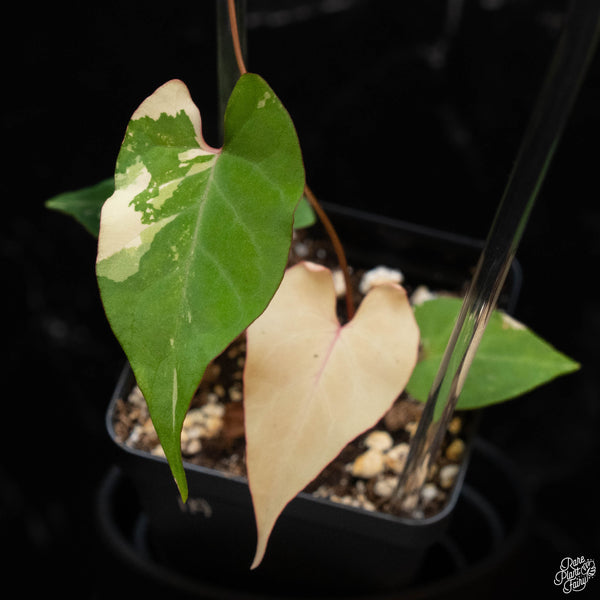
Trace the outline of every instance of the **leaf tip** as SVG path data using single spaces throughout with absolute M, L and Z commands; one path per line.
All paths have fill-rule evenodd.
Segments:
M 180 450 L 177 445 L 173 450 L 169 445 L 165 446 L 163 443 L 163 447 L 170 470 L 180 495 L 182 502 L 186 502 L 189 494 L 186 474 Z M 179 443 L 179 438 L 177 438 L 177 442 Z
M 260 564 L 261 563 L 264 556 L 265 550 L 263 549 L 259 554 L 259 550 L 257 548 L 256 554 L 252 563 L 250 567 L 250 570 L 255 570 Z
M 189 493 L 186 478 L 181 479 L 176 477 L 175 480 L 182 502 L 186 504 L 188 497 Z
M 255 570 L 262 562 L 266 553 L 266 550 L 272 529 L 272 525 L 271 527 L 265 531 L 258 531 L 258 536 L 257 545 L 254 558 L 252 563 L 249 570 Z

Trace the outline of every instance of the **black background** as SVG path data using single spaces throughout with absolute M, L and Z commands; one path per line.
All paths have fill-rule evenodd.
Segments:
M 75 590 L 76 597 L 104 597 L 100 591 L 110 560 L 97 536 L 93 515 L 95 492 L 112 460 L 104 429 L 104 412 L 124 358 L 104 319 L 94 277 L 95 240 L 69 218 L 44 210 L 43 201 L 59 192 L 88 185 L 110 176 L 129 115 L 156 87 L 175 76 L 184 80 L 201 110 L 208 142 L 217 144 L 214 2 L 132 3 L 106 1 L 99 3 L 25 5 L 8 9 L 3 22 L 2 199 L 5 213 L 1 236 L 4 341 L 2 421 L 3 456 L 0 462 L 0 538 L 10 560 L 1 562 L 4 582 L 15 579 L 24 591 L 37 584 L 59 593 Z M 268 2 L 249 0 L 248 67 L 266 78 L 292 114 L 302 143 L 309 185 L 321 199 L 480 238 L 487 234 L 561 26 L 566 3 L 520 0 L 386 2 L 381 0 Z M 596 292 L 600 251 L 600 185 L 597 178 L 600 123 L 600 60 L 595 58 L 532 215 L 518 255 L 525 276 L 517 317 L 584 366 L 580 371 L 516 401 L 487 410 L 481 432 L 517 462 L 536 499 L 530 550 L 517 568 L 504 574 L 508 586 L 544 596 L 561 595 L 551 582 L 561 559 L 569 554 L 600 560 L 600 522 L 597 511 L 599 397 L 598 380 L 600 317 Z M 456 28 L 447 36 L 448 9 L 457 11 Z M 591 581 L 583 595 L 597 593 L 600 581 Z

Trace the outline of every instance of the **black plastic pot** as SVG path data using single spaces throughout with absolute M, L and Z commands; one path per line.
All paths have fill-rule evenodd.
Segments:
M 316 587 L 328 593 L 367 589 L 379 591 L 398 588 L 413 580 L 427 550 L 441 538 L 458 499 L 469 458 L 464 460 L 452 494 L 444 509 L 433 517 L 420 520 L 398 518 L 342 505 L 301 493 L 288 505 L 279 519 L 270 539 L 267 555 L 258 569 L 250 572 L 249 567 L 256 545 L 255 523 L 249 490 L 245 479 L 226 475 L 218 471 L 189 464 L 186 468 L 190 498 L 185 506 L 180 500 L 165 460 L 117 443 L 121 455 L 121 465 L 138 490 L 144 514 L 148 515 L 148 534 L 154 549 L 154 554 L 164 564 L 214 584 L 234 577 L 238 590 L 273 594 L 283 589 L 292 589 L 305 594 Z M 131 371 L 126 368 L 116 389 L 113 402 L 127 394 L 134 382 Z M 111 404 L 107 425 L 114 441 Z
M 190 497 L 186 506 L 180 502 L 166 460 L 121 445 L 116 440 L 113 427 L 113 408 L 117 399 L 125 396 L 134 384 L 131 372 L 126 368 L 119 382 L 107 414 L 107 430 L 117 446 L 120 466 L 137 491 L 145 521 L 146 541 L 152 557 L 166 568 L 218 589 L 227 581 L 226 597 L 242 598 L 245 593 L 261 597 L 316 596 L 349 596 L 380 593 L 405 588 L 415 582 L 430 550 L 440 545 L 459 500 L 469 459 L 468 453 L 446 506 L 434 517 L 418 520 L 398 518 L 341 505 L 302 493 L 288 505 L 275 526 L 264 561 L 258 569 L 249 571 L 256 540 L 254 520 L 249 490 L 245 480 L 190 464 L 186 466 Z M 434 289 L 459 290 L 468 281 L 482 245 L 475 241 L 336 207 L 325 206 L 345 246 L 351 264 L 368 267 L 383 264 L 401 269 L 409 283 L 430 285 Z M 519 270 L 515 264 L 502 301 L 509 311 L 514 304 L 520 284 Z
M 340 589 L 327 593 L 318 587 L 303 592 L 291 586 L 271 587 L 267 589 L 242 590 L 235 573 L 221 579 L 203 576 L 201 568 L 194 574 L 182 572 L 177 566 L 166 564 L 151 536 L 148 516 L 143 510 L 140 497 L 130 477 L 117 465 L 106 474 L 97 497 L 97 515 L 99 527 L 108 550 L 116 562 L 113 571 L 107 573 L 100 591 L 113 598 L 143 597 L 147 600 L 167 597 L 171 600 L 194 598 L 221 600 L 255 600 L 271 598 L 323 599 L 340 598 L 359 600 L 387 600 L 505 598 L 513 583 L 505 580 L 506 571 L 519 556 L 519 550 L 527 537 L 531 508 L 529 495 L 516 467 L 498 449 L 476 437 L 472 445 L 470 465 L 447 528 L 438 540 L 428 548 L 412 582 L 395 591 L 381 592 L 360 588 L 344 592 Z

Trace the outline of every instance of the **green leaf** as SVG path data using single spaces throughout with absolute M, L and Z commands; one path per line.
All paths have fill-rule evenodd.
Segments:
M 291 241 L 294 212 L 304 189 L 304 172 L 298 140 L 290 117 L 270 87 L 258 76 L 249 73 L 240 78 L 230 98 L 225 117 L 224 147 L 220 150 L 209 147 L 202 138 L 200 115 L 184 84 L 176 79 L 163 85 L 138 108 L 130 121 L 117 162 L 115 192 L 103 207 L 97 262 L 98 281 L 107 317 L 133 368 L 138 383 L 148 402 L 151 417 L 183 498 L 188 496 L 180 449 L 180 433 L 187 408 L 207 365 L 266 308 L 282 279 Z
M 501 402 L 521 395 L 557 377 L 578 370 L 579 364 L 559 352 L 523 325 L 499 311 L 495 311 L 491 317 L 469 372 L 457 405 L 458 409 L 473 409 Z M 413 309 L 421 332 L 422 357 L 414 370 L 406 390 L 420 401 L 426 401 L 462 303 L 458 298 L 439 298 L 425 302 Z
M 100 214 L 102 206 L 107 199 L 113 194 L 115 188 L 114 183 L 114 179 L 111 177 L 91 186 L 74 191 L 62 193 L 46 201 L 46 207 L 69 215 L 73 217 L 89 231 L 93 236 L 98 237 L 100 222 Z
M 303 196 L 298 204 L 294 217 L 294 228 L 297 229 L 306 228 L 315 224 L 316 220 L 316 216 L 313 209 L 305 196 Z

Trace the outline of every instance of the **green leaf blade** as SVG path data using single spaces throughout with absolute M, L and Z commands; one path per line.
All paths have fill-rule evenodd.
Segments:
M 46 201 L 46 207 L 69 215 L 77 220 L 91 234 L 95 237 L 98 237 L 100 224 L 100 214 L 102 206 L 106 200 L 113 194 L 115 188 L 114 181 L 112 177 L 90 186 L 78 190 L 61 193 Z
M 313 209 L 305 196 L 303 196 L 297 206 L 294 218 L 294 228 L 297 229 L 307 228 L 315 224 L 317 220 L 316 215 Z
M 283 276 L 290 245 L 294 212 L 304 186 L 304 173 L 299 145 L 290 117 L 267 84 L 255 74 L 242 76 L 231 96 L 225 119 L 225 142 L 221 151 L 209 148 L 202 140 L 199 114 L 182 82 L 169 82 L 144 102 L 132 117 L 117 163 L 116 190 L 103 209 L 97 266 L 98 279 L 104 306 L 112 327 L 130 361 L 137 380 L 149 404 L 150 414 L 181 492 L 185 498 L 185 483 L 180 450 L 180 433 L 185 413 L 207 365 L 267 307 Z
M 579 364 L 558 351 L 531 331 L 499 311 L 495 311 L 491 317 L 469 372 L 457 405 L 458 409 L 475 409 L 501 402 L 521 395 L 560 376 L 573 372 L 579 368 Z M 455 321 L 463 301 L 455 298 L 437 298 L 415 307 L 415 316 L 420 327 L 423 350 L 422 360 L 417 364 L 407 388 L 408 392 L 421 401 L 426 401 Z

